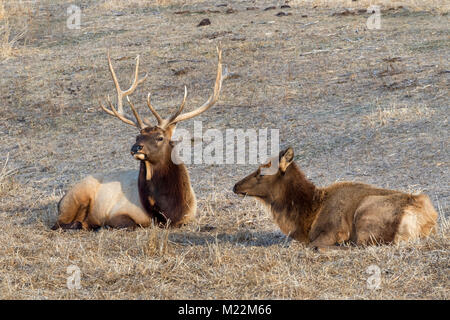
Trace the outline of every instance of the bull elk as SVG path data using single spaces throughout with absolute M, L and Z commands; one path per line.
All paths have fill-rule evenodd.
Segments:
M 190 182 L 188 171 L 183 163 L 177 164 L 173 162 L 171 156 L 174 145 L 171 138 L 177 123 L 196 117 L 211 108 L 218 100 L 223 81 L 227 74 L 226 69 L 222 71 L 222 52 L 219 45 L 217 49 L 218 55 L 217 74 L 213 92 L 207 101 L 198 108 L 190 112 L 182 113 L 186 102 L 187 90 L 185 86 L 184 97 L 176 113 L 165 119 L 160 116 L 150 102 L 150 93 L 147 98 L 147 106 L 158 122 L 153 126 L 148 119 L 140 117 L 129 97 L 135 90 L 137 86 L 145 80 L 147 75 L 139 80 L 139 55 L 137 58 L 133 83 L 128 90 L 123 91 L 120 87 L 108 52 L 108 64 L 117 92 L 117 108 L 108 97 L 109 110 L 100 102 L 101 108 L 107 113 L 140 130 L 135 143 L 131 148 L 131 155 L 141 163 L 139 171 L 134 170 L 110 173 L 105 175 L 91 175 L 80 181 L 68 191 L 58 204 L 59 217 L 52 229 L 95 229 L 102 226 L 109 226 L 115 228 L 133 228 L 138 225 L 144 227 L 148 226 L 154 222 L 175 227 L 180 226 L 194 218 L 196 211 L 196 198 Z M 126 97 L 135 120 L 123 113 L 123 97 Z
M 260 166 L 257 170 L 240 181 L 235 185 L 233 191 L 238 194 L 255 197 L 269 208 L 274 219 L 283 233 L 314 248 L 321 249 L 334 248 L 338 244 L 346 244 L 366 245 L 386 243 L 396 243 L 400 241 L 428 236 L 434 229 L 438 215 L 427 195 L 423 194 L 414 195 L 398 191 L 379 188 L 363 183 L 349 182 L 339 182 L 323 188 L 316 187 L 313 183 L 309 181 L 293 160 L 294 154 L 292 147 L 280 152 L 278 158 L 273 158 L 266 164 Z M 275 174 L 266 174 L 274 160 L 278 160 L 278 169 Z

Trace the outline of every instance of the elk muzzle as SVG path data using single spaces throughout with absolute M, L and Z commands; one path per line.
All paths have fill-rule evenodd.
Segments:
M 143 149 L 143 146 L 139 144 L 134 144 L 131 149 L 130 151 L 132 156 L 136 159 L 139 160 L 145 160 L 145 154 L 140 151 Z
M 243 192 L 241 186 L 240 188 L 241 181 L 240 181 L 234 185 L 233 190 L 234 193 L 240 195 L 245 195 L 246 193 L 247 192 Z

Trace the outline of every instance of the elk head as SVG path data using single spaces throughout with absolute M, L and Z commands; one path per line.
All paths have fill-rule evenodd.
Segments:
M 285 150 L 280 152 L 278 157 L 270 159 L 268 163 L 262 165 L 254 172 L 234 185 L 233 192 L 237 194 L 244 195 L 253 196 L 270 202 L 274 199 L 278 198 L 278 194 L 283 192 L 286 186 L 291 184 L 285 183 L 292 179 L 289 168 L 293 161 L 294 154 L 293 149 L 290 147 Z M 278 161 L 278 170 L 274 173 L 270 170 L 272 163 Z
M 138 79 L 139 63 L 139 55 L 137 59 L 134 80 L 130 88 L 125 91 L 121 90 L 108 53 L 109 68 L 116 87 L 117 95 L 117 109 L 112 103 L 108 96 L 109 109 L 100 104 L 103 110 L 109 114 L 118 118 L 125 123 L 136 127 L 140 130 L 139 134 L 136 138 L 136 142 L 131 148 L 131 155 L 136 159 L 145 162 L 146 166 L 150 166 L 154 167 L 159 165 L 166 164 L 171 160 L 171 156 L 173 145 L 171 138 L 177 124 L 182 121 L 196 117 L 207 110 L 217 102 L 221 89 L 223 80 L 227 77 L 227 70 L 222 71 L 222 51 L 219 44 L 217 48 L 218 56 L 218 61 L 217 74 L 213 93 L 203 105 L 193 111 L 182 114 L 185 105 L 187 94 L 187 88 L 185 87 L 183 100 L 177 111 L 171 116 L 165 119 L 161 117 L 152 105 L 150 100 L 151 94 L 149 93 L 147 97 L 147 106 L 158 122 L 153 126 L 147 118 L 141 119 L 134 105 L 128 97 L 136 89 L 137 85 L 143 82 L 147 78 L 147 74 L 143 79 Z M 123 97 L 126 97 L 135 119 L 134 120 L 124 114 L 122 104 Z M 146 171 L 151 173 L 151 170 Z

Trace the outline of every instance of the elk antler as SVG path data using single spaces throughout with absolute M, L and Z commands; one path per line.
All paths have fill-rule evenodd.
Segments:
M 196 109 L 190 112 L 183 114 L 181 114 L 184 108 L 186 100 L 187 94 L 187 90 L 186 86 L 183 100 L 181 104 L 176 113 L 167 119 L 163 119 L 156 111 L 153 107 L 150 102 L 150 92 L 148 95 L 147 104 L 152 113 L 158 121 L 158 127 L 165 129 L 169 126 L 185 120 L 190 119 L 199 115 L 207 110 L 217 102 L 221 89 L 223 80 L 228 76 L 228 72 L 226 68 L 222 71 L 222 51 L 220 43 L 217 48 L 218 56 L 218 61 L 217 74 L 213 94 L 209 98 L 203 105 Z
M 136 64 L 134 78 L 133 82 L 128 90 L 123 91 L 120 87 L 118 80 L 112 65 L 110 55 L 108 50 L 108 59 L 109 69 L 111 73 L 116 89 L 117 93 L 117 110 L 113 105 L 108 95 L 108 101 L 111 110 L 107 109 L 100 101 L 100 105 L 103 110 L 109 114 L 118 118 L 124 122 L 142 129 L 146 126 L 145 125 L 139 116 L 136 110 L 130 100 L 128 96 L 134 92 L 138 85 L 145 81 L 148 75 L 147 73 L 143 78 L 139 79 L 138 77 L 139 69 L 139 54 L 136 58 Z M 136 122 L 126 116 L 123 111 L 123 97 L 126 97 L 129 104 L 136 119 Z

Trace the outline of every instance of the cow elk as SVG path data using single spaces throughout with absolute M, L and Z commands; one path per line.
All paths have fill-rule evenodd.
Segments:
M 266 164 L 259 167 L 257 171 L 249 175 L 235 185 L 233 191 L 238 194 L 255 197 L 265 204 L 283 233 L 314 248 L 321 250 L 329 248 L 345 248 L 349 247 L 335 247 L 336 244 L 346 244 L 367 245 L 389 243 L 396 243 L 400 241 L 428 236 L 434 229 L 438 215 L 427 195 L 423 194 L 414 195 L 397 191 L 378 188 L 367 184 L 354 182 L 339 182 L 323 188 L 316 187 L 313 183 L 308 180 L 293 160 L 294 154 L 292 147 L 280 152 L 278 158 L 273 158 Z M 278 169 L 275 174 L 265 174 L 276 159 L 278 164 Z
M 139 171 L 134 170 L 110 173 L 105 175 L 91 175 L 80 181 L 67 192 L 58 204 L 59 216 L 52 229 L 95 229 L 102 226 L 108 226 L 116 228 L 133 228 L 137 226 L 147 227 L 153 223 L 177 227 L 193 219 L 196 212 L 196 198 L 190 182 L 188 171 L 183 163 L 179 164 L 174 163 L 171 156 L 174 145 L 171 138 L 177 123 L 198 116 L 213 106 L 218 100 L 223 81 L 227 74 L 226 69 L 222 71 L 222 52 L 219 45 L 217 74 L 213 93 L 203 105 L 190 112 L 182 113 L 186 101 L 187 91 L 185 86 L 184 98 L 176 113 L 165 120 L 160 116 L 150 102 L 150 93 L 147 98 L 147 106 L 158 122 L 154 126 L 145 118 L 141 119 L 128 96 L 134 92 L 137 86 L 145 80 L 147 76 L 139 80 L 139 55 L 137 59 L 133 83 L 129 89 L 125 91 L 121 90 L 108 52 L 109 67 L 117 92 L 117 107 L 108 99 L 109 109 L 99 103 L 105 112 L 116 117 L 125 123 L 137 127 L 140 131 L 135 143 L 131 148 L 131 155 L 141 163 Z M 123 113 L 123 97 L 126 97 L 135 120 Z

